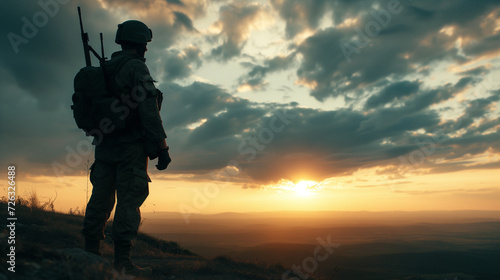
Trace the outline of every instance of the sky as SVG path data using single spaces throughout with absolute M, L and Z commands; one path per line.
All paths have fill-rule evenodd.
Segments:
M 129 19 L 141 20 L 153 30 L 153 40 L 147 45 L 146 62 L 158 88 L 165 94 L 161 115 L 173 161 L 166 171 L 156 171 L 154 161 L 149 163 L 150 195 L 142 210 L 190 213 L 245 212 L 286 210 L 303 211 L 406 211 L 429 210 L 499 210 L 500 128 L 500 1 L 423 1 L 271 0 L 249 1 L 227 0 L 91 0 L 1 1 L 0 112 L 0 163 L 6 171 L 9 165 L 16 165 L 17 194 L 25 197 L 35 192 L 44 201 L 55 199 L 56 210 L 83 208 L 91 190 L 87 177 L 87 166 L 93 162 L 93 149 L 88 138 L 76 126 L 70 109 L 74 75 L 85 65 L 76 7 L 81 6 L 84 26 L 93 47 L 99 50 L 99 33 L 103 32 L 106 57 L 119 50 L 114 40 L 117 25 Z M 3 191 L 7 193 L 7 183 L 2 183 Z

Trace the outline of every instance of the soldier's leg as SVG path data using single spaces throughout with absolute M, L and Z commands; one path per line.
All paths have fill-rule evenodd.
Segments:
M 147 174 L 147 158 L 142 143 L 130 144 L 122 148 L 123 152 L 117 170 L 117 203 L 113 225 L 112 234 L 114 243 L 115 255 L 114 266 L 119 272 L 124 270 L 127 274 L 136 275 L 150 275 L 152 272 L 151 268 L 141 268 L 136 266 L 131 260 L 130 254 L 133 240 L 136 238 L 140 222 L 140 206 L 142 205 L 149 193 L 148 186 L 149 178 Z
M 140 207 L 148 196 L 149 192 L 148 186 L 149 178 L 147 174 L 147 158 L 142 143 L 137 143 L 133 144 L 129 144 L 122 149 L 122 153 L 117 168 L 116 190 L 117 196 L 117 202 L 113 224 L 112 235 L 114 242 L 126 245 L 127 244 L 131 245 L 133 240 L 136 238 L 141 218 L 140 213 Z
M 82 233 L 87 240 L 104 240 L 104 229 L 107 221 L 114 206 L 115 200 L 115 190 L 116 168 L 113 164 L 107 163 L 101 160 L 96 160 L 91 168 L 90 179 L 93 186 L 91 197 L 87 205 Z

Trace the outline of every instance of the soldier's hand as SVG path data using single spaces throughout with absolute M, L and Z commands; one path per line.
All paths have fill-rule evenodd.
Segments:
M 161 149 L 159 152 L 158 159 L 158 163 L 156 166 L 158 170 L 165 170 L 168 166 L 171 161 L 171 159 L 169 153 L 169 148 L 168 145 L 166 149 Z

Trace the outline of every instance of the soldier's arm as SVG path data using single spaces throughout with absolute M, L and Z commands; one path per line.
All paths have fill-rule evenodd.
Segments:
M 160 148 L 166 148 L 166 136 L 159 111 L 157 100 L 157 93 L 154 85 L 154 81 L 150 75 L 149 71 L 144 63 L 138 62 L 135 66 L 134 74 L 135 78 L 136 91 L 135 96 L 137 97 L 138 105 L 138 109 L 141 125 L 145 140 L 158 143 Z M 134 93 L 134 88 L 132 92 Z

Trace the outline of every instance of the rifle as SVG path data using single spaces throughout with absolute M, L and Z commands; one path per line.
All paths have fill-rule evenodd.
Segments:
M 81 14 L 81 10 L 79 6 L 77 7 L 78 11 L 79 19 L 81 34 L 83 45 L 86 66 L 92 66 L 90 54 L 91 51 L 99 61 L 100 64 L 104 63 L 106 59 L 104 52 L 103 39 L 103 34 L 101 33 L 100 32 L 101 50 L 102 55 L 100 56 L 89 44 L 89 38 L 88 33 L 84 31 Z

